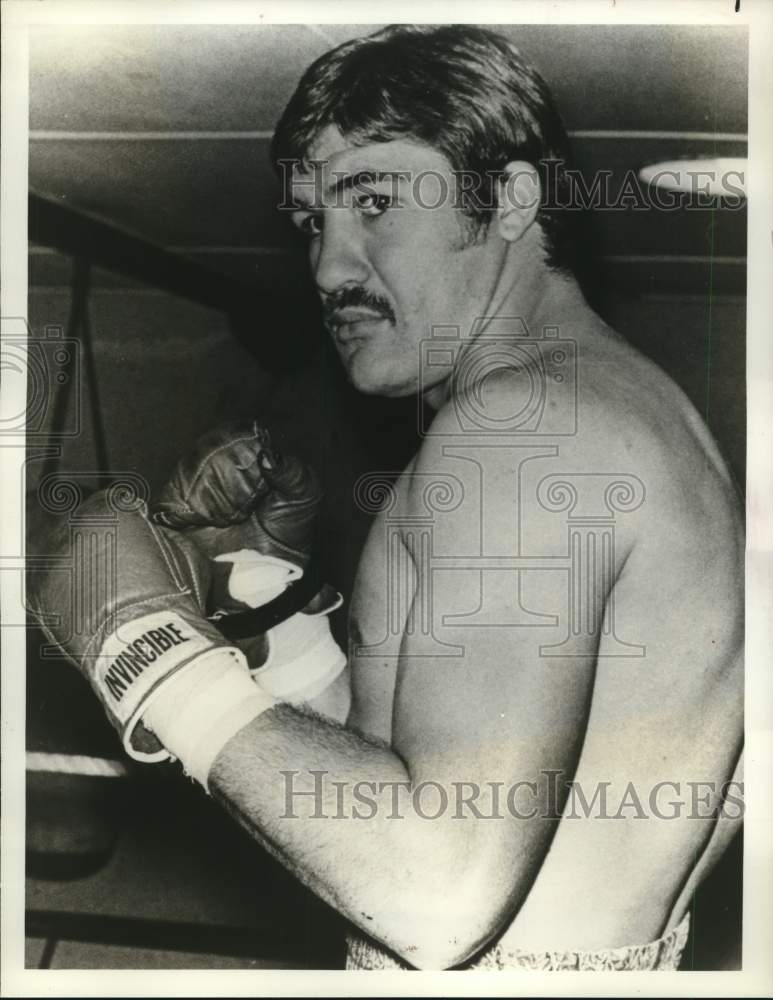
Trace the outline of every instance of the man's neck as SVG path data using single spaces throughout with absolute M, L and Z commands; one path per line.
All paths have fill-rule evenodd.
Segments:
M 484 319 L 472 332 L 464 351 L 475 350 L 475 340 L 495 337 L 500 340 L 511 335 L 520 339 L 526 336 L 540 338 L 545 327 L 571 329 L 573 338 L 594 326 L 598 319 L 586 301 L 574 276 L 552 270 L 536 256 L 523 266 L 512 267 L 513 261 L 507 261 L 511 266 L 502 270 L 493 293 L 481 315 Z M 452 377 L 430 388 L 424 395 L 425 402 L 436 411 L 450 398 Z
M 591 319 L 592 313 L 573 274 L 555 271 L 539 260 L 530 268 L 519 269 L 516 278 L 508 282 L 500 282 L 491 299 L 489 310 L 486 315 L 494 320 L 503 321 L 517 319 L 521 321 L 530 335 L 538 337 L 545 326 L 554 327 L 569 323 L 573 327 L 583 324 L 583 318 Z M 485 335 L 486 329 L 482 325 L 480 332 Z

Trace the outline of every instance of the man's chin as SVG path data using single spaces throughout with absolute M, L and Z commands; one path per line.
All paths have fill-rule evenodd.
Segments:
M 360 393 L 367 395 L 396 398 L 412 395 L 418 390 L 414 383 L 406 384 L 395 378 L 390 378 L 373 370 L 369 370 L 364 366 L 359 366 L 352 358 L 346 366 L 346 372 L 349 383 Z

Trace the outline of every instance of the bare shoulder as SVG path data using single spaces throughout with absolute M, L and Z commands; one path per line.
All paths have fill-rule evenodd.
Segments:
M 537 598 L 544 607 L 559 599 L 562 574 L 542 572 L 545 566 L 572 565 L 571 544 L 590 544 L 582 533 L 594 526 L 599 539 L 608 530 L 613 536 L 610 571 L 618 616 L 625 617 L 639 644 L 654 648 L 656 634 L 664 647 L 700 646 L 701 662 L 719 670 L 738 666 L 743 632 L 744 542 L 741 499 L 709 430 L 682 391 L 657 367 L 616 336 L 596 337 L 576 358 L 576 382 L 545 382 L 549 367 L 528 371 L 499 352 L 497 367 L 479 366 L 486 376 L 449 399 L 439 411 L 420 449 L 406 494 L 409 513 L 433 517 L 433 543 L 441 553 L 473 552 L 516 561 L 499 565 L 535 567 L 521 578 L 527 587 L 541 588 Z M 427 512 L 425 478 L 455 490 L 462 500 L 448 502 L 449 514 Z M 541 395 L 535 408 L 534 391 Z
M 685 394 L 663 370 L 619 338 L 594 342 L 578 364 L 578 413 L 577 458 L 603 468 L 613 464 L 639 478 L 643 494 L 639 518 L 630 522 L 643 535 L 636 540 L 651 551 L 660 547 L 663 559 L 684 558 L 688 549 L 698 558 L 710 550 L 721 554 L 729 562 L 737 562 L 743 551 L 742 511 L 740 493 L 707 425 Z
M 458 381 L 449 399 L 436 415 L 417 456 L 416 469 L 442 469 L 450 455 L 468 452 L 487 471 L 492 484 L 499 473 L 503 488 L 509 490 L 512 467 L 527 455 L 534 456 L 536 467 L 553 475 L 622 477 L 643 499 L 627 522 L 633 534 L 646 532 L 649 544 L 658 525 L 664 535 L 672 531 L 725 543 L 729 550 L 737 551 L 741 536 L 741 505 L 738 491 L 709 429 L 681 389 L 657 366 L 600 323 L 584 343 L 567 338 L 548 350 L 544 341 L 529 355 L 523 343 L 483 348 L 468 367 L 472 377 Z M 528 492 L 520 500 L 529 503 Z

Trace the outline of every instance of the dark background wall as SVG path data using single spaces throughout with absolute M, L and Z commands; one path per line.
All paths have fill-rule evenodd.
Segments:
M 368 521 L 352 502 L 352 486 L 360 472 L 401 467 L 416 447 L 416 403 L 360 398 L 347 387 L 321 332 L 306 272 L 272 206 L 277 193 L 265 160 L 269 131 L 305 65 L 334 42 L 362 32 L 355 26 L 295 27 L 41 30 L 31 41 L 31 185 L 39 194 L 243 283 L 255 306 L 238 324 L 220 310 L 111 269 L 80 251 L 88 271 L 88 339 L 79 326 L 80 350 L 63 424 L 80 428 L 45 459 L 31 446 L 28 461 L 29 527 L 33 536 L 42 513 L 36 491 L 42 475 L 56 471 L 86 485 L 105 462 L 112 473 L 133 473 L 155 489 L 198 434 L 222 420 L 260 416 L 285 444 L 316 464 L 327 487 L 323 559 L 330 577 L 347 594 Z M 46 941 L 59 940 L 47 962 L 96 967 L 131 961 L 173 965 L 182 953 L 216 950 L 215 964 L 231 951 L 254 963 L 335 964 L 339 928 L 331 915 L 226 822 L 210 803 L 160 769 L 137 767 L 121 786 L 41 774 L 30 776 L 28 908 L 31 964 L 41 961 Z M 589 228 L 594 300 L 603 317 L 670 372 L 708 422 L 740 483 L 745 476 L 745 213 L 713 205 L 699 213 L 599 212 Z M 746 123 L 744 32 L 706 28 L 508 27 L 554 88 L 584 172 L 612 168 L 619 177 L 646 164 L 686 156 L 744 155 Z M 117 744 L 76 672 L 38 660 L 40 635 L 30 631 L 28 749 L 118 756 Z M 733 968 L 739 963 L 740 852 L 736 843 L 699 899 L 687 962 L 693 968 Z M 40 244 L 31 246 L 29 314 L 32 336 L 45 341 L 71 328 L 74 262 L 69 253 Z M 51 426 L 59 388 L 51 382 L 42 427 Z M 126 953 L 126 942 L 152 950 Z

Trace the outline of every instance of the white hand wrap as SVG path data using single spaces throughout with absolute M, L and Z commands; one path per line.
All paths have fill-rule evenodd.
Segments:
M 216 757 L 234 735 L 277 702 L 270 694 L 256 686 L 251 678 L 243 655 L 236 649 L 215 649 L 198 658 L 190 667 L 181 671 L 169 681 L 144 714 L 143 721 L 155 734 L 171 754 L 180 761 L 186 773 L 196 780 L 208 791 L 208 777 Z
M 269 643 L 269 655 L 266 663 L 253 672 L 253 679 L 264 691 L 280 700 L 293 704 L 309 701 L 323 691 L 339 676 L 346 664 L 346 657 L 332 636 L 327 615 L 316 616 L 298 612 L 266 633 Z
M 340 594 L 338 601 L 318 614 L 298 612 L 265 633 L 270 648 L 266 662 L 251 674 L 263 691 L 284 702 L 298 704 L 312 699 L 323 691 L 339 676 L 346 664 L 346 657 L 331 635 L 328 614 L 341 605 Z M 234 565 L 228 581 L 231 596 L 254 608 L 260 607 L 276 596 L 303 573 L 291 562 L 247 550 L 219 555 L 216 560 L 230 562 Z

